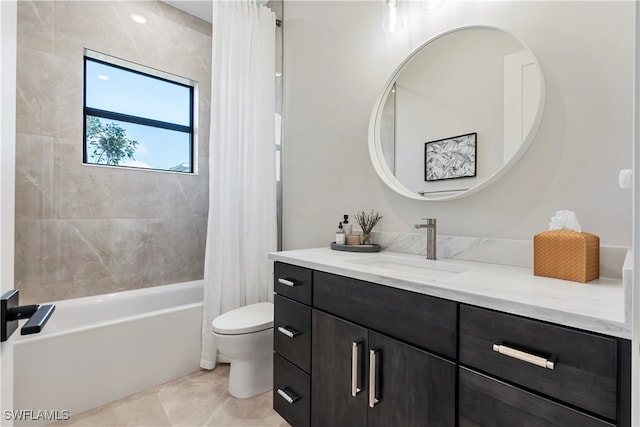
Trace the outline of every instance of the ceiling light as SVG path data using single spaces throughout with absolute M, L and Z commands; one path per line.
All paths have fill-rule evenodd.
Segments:
M 395 32 L 401 29 L 404 25 L 403 21 L 398 17 L 397 12 L 397 0 L 385 0 L 386 4 L 385 9 L 383 16 L 383 22 L 382 27 L 383 31 L 388 32 Z
M 130 18 L 135 22 L 141 24 L 145 24 L 147 23 L 147 19 L 143 16 L 138 14 L 133 13 L 135 14 L 130 14 Z

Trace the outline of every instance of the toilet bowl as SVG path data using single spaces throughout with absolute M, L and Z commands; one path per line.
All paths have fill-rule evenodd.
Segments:
M 218 351 L 230 361 L 230 369 L 228 390 L 231 395 L 237 398 L 249 398 L 265 392 L 272 389 L 273 377 L 273 304 L 268 302 L 262 302 L 238 308 L 225 313 L 215 318 L 212 323 L 212 334 Z

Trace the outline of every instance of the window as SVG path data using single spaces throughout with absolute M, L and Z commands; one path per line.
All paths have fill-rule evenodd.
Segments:
M 84 163 L 191 173 L 195 172 L 194 163 L 195 149 L 194 118 L 196 82 L 85 49 L 84 66 Z

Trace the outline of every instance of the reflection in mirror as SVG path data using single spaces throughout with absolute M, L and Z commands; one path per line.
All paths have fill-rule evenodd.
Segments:
M 523 43 L 508 33 L 492 27 L 467 27 L 449 32 L 430 41 L 413 53 L 394 73 L 373 111 L 370 127 L 370 144 L 371 156 L 377 171 L 389 186 L 404 195 L 418 199 L 437 200 L 458 198 L 474 192 L 494 181 L 520 158 L 533 138 L 541 119 L 544 99 L 544 85 L 542 73 L 534 55 Z M 475 164 L 477 175 L 470 177 L 454 172 L 443 176 L 463 176 L 455 179 L 427 180 L 425 150 L 428 142 L 445 140 L 472 133 L 477 133 Z M 439 168 L 454 168 L 462 163 L 460 153 L 454 149 L 439 153 Z M 452 147 L 456 144 L 442 144 L 441 147 Z
M 395 121 L 395 83 L 386 98 L 381 115 L 380 138 L 383 156 L 385 161 L 392 173 L 395 173 L 395 130 L 396 126 Z

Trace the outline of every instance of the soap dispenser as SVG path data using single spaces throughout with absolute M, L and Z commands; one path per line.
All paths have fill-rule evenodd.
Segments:
M 344 245 L 346 242 L 345 232 L 344 231 L 342 222 L 340 222 L 338 228 L 336 232 L 336 236 L 335 243 L 339 245 Z
M 343 225 L 343 229 L 347 237 L 352 234 L 352 224 L 349 223 L 347 214 L 343 215 L 343 217 L 344 219 L 342 223 Z

